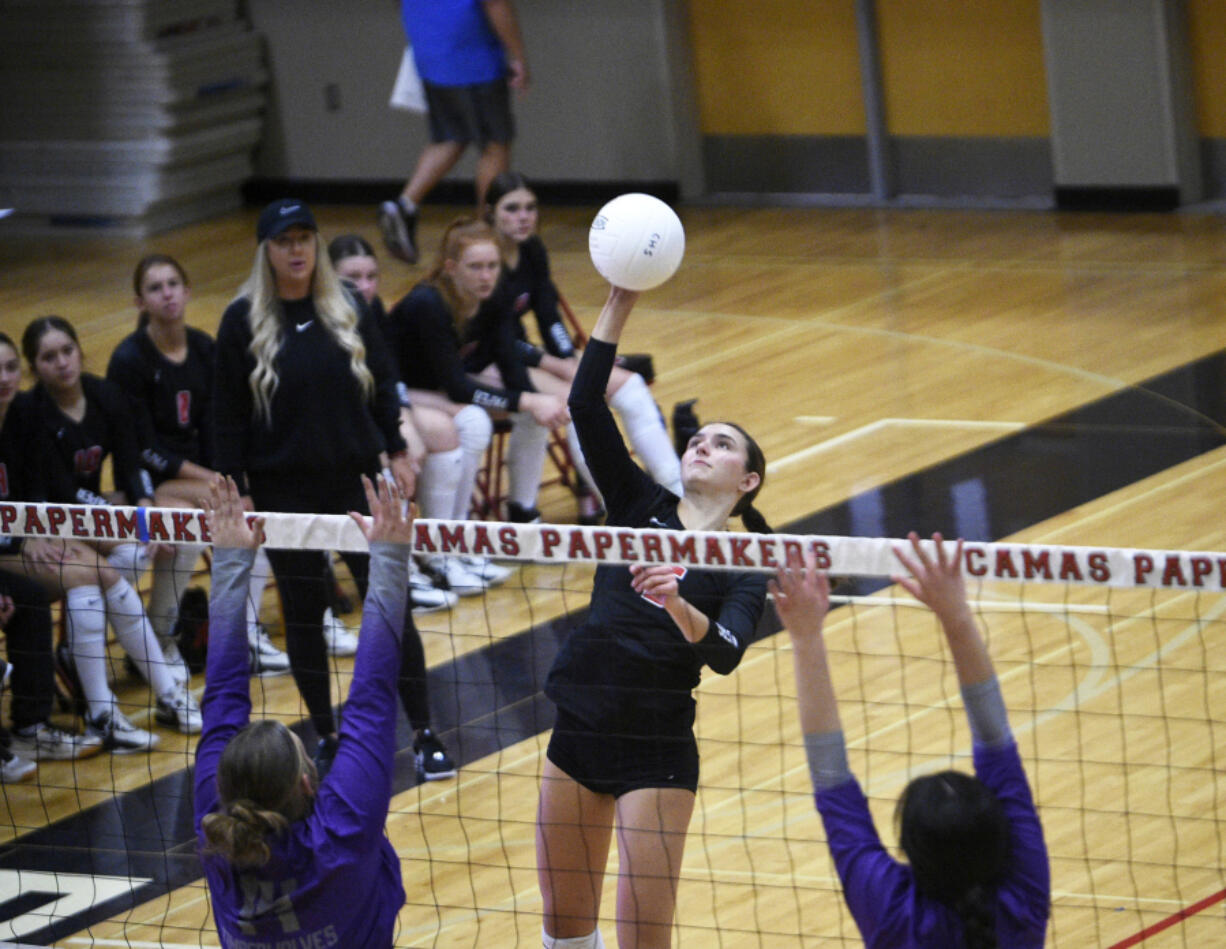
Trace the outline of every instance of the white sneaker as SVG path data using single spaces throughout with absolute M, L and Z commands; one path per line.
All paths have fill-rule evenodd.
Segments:
M 165 662 L 172 677 L 178 685 L 185 685 L 190 682 L 191 672 L 173 637 L 159 637 L 159 642 Z
M 266 630 L 258 623 L 248 627 L 248 634 L 250 665 L 251 674 L 261 677 L 269 677 L 283 674 L 291 670 L 290 661 L 286 653 L 282 652 L 272 643 Z
M 85 734 L 98 737 L 102 741 L 103 747 L 115 754 L 127 754 L 150 751 L 160 742 L 157 736 L 134 725 L 116 708 L 86 721 Z
M 33 761 L 22 758 L 7 749 L 0 748 L 0 783 L 13 783 L 25 781 L 31 778 L 37 770 L 37 764 Z
M 413 613 L 427 613 L 452 608 L 458 601 L 458 596 L 451 591 L 435 586 L 431 579 L 417 567 L 415 563 L 410 563 L 409 592 Z
M 14 753 L 34 761 L 47 760 L 75 760 L 89 757 L 102 751 L 102 739 L 95 735 L 78 735 L 57 729 L 44 721 L 27 728 L 16 730 L 12 733 L 11 749 Z
M 323 631 L 329 654 L 334 657 L 344 657 L 356 655 L 358 642 L 357 637 L 351 629 L 339 618 L 334 616 L 332 608 L 325 609 L 323 620 Z
M 451 592 L 462 597 L 482 594 L 488 584 L 483 577 L 469 569 L 459 557 L 438 556 L 430 559 L 429 566 L 432 572 L 439 577 Z
M 481 556 L 461 556 L 459 559 L 469 571 L 482 578 L 488 586 L 497 586 L 506 581 L 513 573 L 512 569 L 494 563 L 490 558 Z
M 196 734 L 202 730 L 202 715 L 194 697 L 184 684 L 165 696 L 159 696 L 156 703 L 155 718 L 159 723 L 176 729 L 184 734 Z

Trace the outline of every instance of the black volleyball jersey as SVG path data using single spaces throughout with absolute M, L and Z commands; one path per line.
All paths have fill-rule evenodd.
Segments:
M 212 466 L 212 395 L 214 371 L 214 342 L 205 332 L 192 328 L 187 328 L 187 356 L 182 363 L 176 363 L 160 352 L 144 329 L 139 329 L 121 341 L 112 354 L 107 371 L 107 378 L 125 393 L 138 428 L 142 462 L 147 469 L 161 480 L 176 477 L 183 462 L 188 461 L 207 467 Z
M 679 595 L 709 618 L 710 628 L 700 643 L 689 643 L 664 609 L 633 590 L 628 566 L 607 564 L 596 569 L 588 620 L 566 639 L 546 682 L 546 694 L 561 707 L 594 729 L 617 730 L 630 734 L 675 734 L 690 730 L 694 716 L 693 689 L 698 685 L 703 664 L 724 675 L 734 671 L 754 635 L 765 604 L 766 578 L 763 574 L 691 569 L 680 574 Z M 568 403 L 587 462 L 606 504 L 609 525 L 685 530 L 677 515 L 678 498 L 650 478 L 630 457 L 603 396 L 616 353 L 616 346 L 593 339 L 585 350 Z
M 50 437 L 51 455 L 48 476 L 48 500 L 67 503 L 107 504 L 102 494 L 101 476 L 104 460 L 112 458 L 114 487 L 125 495 L 127 503 L 136 504 L 138 499 L 152 497 L 153 486 L 148 474 L 141 466 L 135 425 L 124 394 L 109 382 L 91 374 L 82 374 L 81 382 L 86 402 L 86 413 L 79 423 L 62 412 L 42 385 L 36 386 L 31 392 L 42 437 Z
M 529 310 L 534 314 L 542 342 L 547 352 L 560 358 L 571 358 L 577 351 L 559 313 L 559 295 L 551 277 L 547 251 L 540 237 L 534 234 L 519 245 L 519 260 L 514 270 L 504 267 L 494 292 L 487 304 L 496 312 L 503 314 L 511 321 L 517 339 L 527 340 L 521 320 Z
M 389 336 L 399 369 L 401 381 L 411 389 L 443 391 L 453 402 L 475 404 L 489 409 L 517 411 L 521 387 L 500 388 L 483 384 L 468 374 L 459 336 L 455 328 L 451 313 L 440 292 L 432 285 L 421 283 L 393 307 L 388 317 Z
M 399 431 L 399 405 L 394 368 L 381 332 L 365 302 L 350 298 L 358 316 L 357 329 L 365 347 L 365 361 L 376 386 L 368 401 L 350 367 L 350 357 L 319 319 L 312 298 L 298 300 L 281 301 L 282 340 L 276 356 L 277 386 L 272 396 L 270 419 L 257 418 L 250 380 L 256 361 L 248 349 L 252 340 L 248 298 L 241 298 L 228 305 L 218 329 L 214 394 L 215 467 L 222 473 L 235 476 L 245 491 L 245 474 L 252 472 L 298 478 L 318 472 L 364 472 L 381 451 L 396 453 L 406 447 Z
M 27 502 L 39 502 L 47 500 L 48 438 L 39 427 L 32 398 L 28 392 L 17 394 L 7 410 L 0 431 L 0 501 Z M 22 538 L 0 535 L 0 553 L 15 553 L 20 547 Z

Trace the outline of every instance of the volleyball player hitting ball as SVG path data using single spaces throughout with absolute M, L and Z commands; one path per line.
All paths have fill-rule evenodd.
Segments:
M 397 486 L 380 477 L 377 490 L 365 476 L 361 478 L 373 520 L 351 513 L 370 543 L 370 570 L 357 655 L 336 758 L 322 782 L 301 740 L 277 719 L 252 722 L 245 626 L 247 580 L 263 530 L 260 522 L 248 527 L 234 480 L 217 481 L 207 513 L 214 546 L 209 648 L 204 705 L 204 731 L 197 749 L 195 775 L 195 824 L 216 923 L 224 945 L 304 945 L 383 949 L 392 945 L 396 916 L 405 899 L 398 858 L 384 832 L 391 797 L 395 743 L 397 680 L 406 604 L 413 524 Z
M 588 620 L 566 640 L 550 672 L 545 691 L 558 710 L 544 765 L 537 825 L 538 877 L 544 903 L 544 947 L 587 949 L 604 946 L 598 924 L 603 879 L 615 824 L 621 861 L 616 909 L 618 944 L 624 948 L 669 946 L 682 856 L 698 782 L 698 750 L 692 728 L 696 708 L 692 694 L 705 664 L 720 674 L 730 674 L 739 663 L 764 608 L 766 584 L 764 576 L 692 569 L 678 574 L 671 566 L 607 566 L 597 568 Z M 621 333 L 638 295 L 614 286 L 595 326 L 572 386 L 569 404 L 591 472 L 605 499 L 609 525 L 685 530 L 722 530 L 731 515 L 740 515 L 752 531 L 770 530 L 753 505 L 766 472 L 763 453 L 742 429 L 729 423 L 709 423 L 694 436 L 681 460 L 684 499 L 666 490 L 632 461 L 604 398 Z
M 910 575 L 893 578 L 937 615 L 952 654 L 972 734 L 975 777 L 952 770 L 916 778 L 907 785 L 896 809 L 901 845 L 909 863 L 897 863 L 880 843 L 863 791 L 850 771 L 822 633 L 829 602 L 829 581 L 815 569 L 811 556 L 804 565 L 794 561 L 771 583 L 776 609 L 791 635 L 800 718 L 816 799 L 847 903 L 869 949 L 942 949 L 956 945 L 972 949 L 1038 949 L 1043 945 L 1050 908 L 1050 873 L 1043 835 L 990 657 L 968 606 L 961 571 L 963 552 L 961 539 L 950 556 L 937 533 L 935 555 L 928 553 L 912 531 L 909 552 L 896 548 L 896 555 Z

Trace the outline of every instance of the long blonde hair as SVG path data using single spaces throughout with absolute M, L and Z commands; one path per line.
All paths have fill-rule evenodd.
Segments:
M 453 221 L 445 230 L 437 259 L 426 277 L 426 282 L 438 290 L 450 310 L 457 333 L 463 335 L 465 319 L 462 313 L 462 305 L 453 280 L 446 272 L 445 265 L 447 261 L 458 261 L 468 247 L 479 243 L 489 243 L 498 248 L 497 234 L 488 223 L 476 218 L 460 218 Z
M 275 359 L 284 337 L 275 276 L 268 258 L 266 239 L 258 244 L 251 274 L 239 290 L 238 298 L 248 298 L 250 305 L 248 318 L 252 334 L 249 350 L 257 362 L 249 380 L 257 416 L 267 422 L 271 422 L 271 402 L 279 382 Z M 311 293 L 317 315 L 323 325 L 350 357 L 350 370 L 359 383 L 363 397 L 370 401 L 375 391 L 374 378 L 365 361 L 365 345 L 357 329 L 358 314 L 334 269 L 318 231 L 314 233 L 315 249 L 315 266 L 312 276 Z

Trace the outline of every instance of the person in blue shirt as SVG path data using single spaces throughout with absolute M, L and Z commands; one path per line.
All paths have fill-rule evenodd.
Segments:
M 952 654 L 972 734 L 975 776 L 951 770 L 917 777 L 907 785 L 896 810 L 905 865 L 892 858 L 878 838 L 864 793 L 850 771 L 821 628 L 829 607 L 829 583 L 810 558 L 803 565 L 794 560 L 771 583 L 776 609 L 791 637 L 800 717 L 816 800 L 848 906 L 869 949 L 993 949 L 1038 949 L 1043 945 L 1050 908 L 1050 871 L 1042 829 L 1008 719 L 995 669 L 967 602 L 962 573 L 963 541 L 947 552 L 941 534 L 934 534 L 935 554 L 927 551 L 912 531 L 909 550 L 894 548 L 907 574 L 893 578 L 937 615 Z
M 412 541 L 412 519 L 398 486 L 380 477 L 377 488 L 363 475 L 362 481 L 372 518 L 350 513 L 370 543 L 370 572 L 354 673 L 334 764 L 322 782 L 300 738 L 276 718 L 252 721 L 247 656 L 245 600 L 247 579 L 263 531 L 260 519 L 248 526 L 235 481 L 216 482 L 207 512 L 214 550 L 203 733 L 196 751 L 194 810 L 196 832 L 221 945 L 258 949 L 289 945 L 382 949 L 393 944 L 396 917 L 405 899 L 399 861 L 383 830 L 391 802 L 399 667 Z
M 482 207 L 487 187 L 494 177 L 508 169 L 514 129 L 509 90 L 527 90 L 530 78 L 522 39 L 512 0 L 401 0 L 402 18 L 422 84 L 428 111 L 431 141 L 423 150 L 399 198 L 381 203 L 377 217 L 389 252 L 409 264 L 417 261 L 416 227 L 419 203 L 457 163 L 470 143 L 479 149 L 475 173 L 476 207 Z

